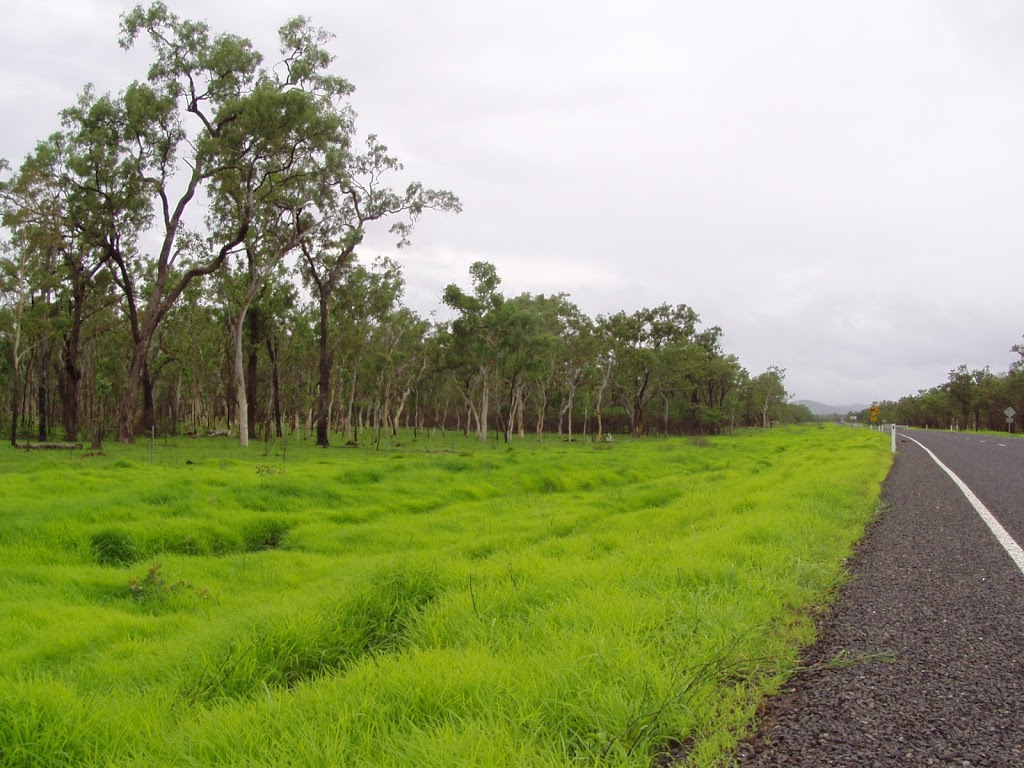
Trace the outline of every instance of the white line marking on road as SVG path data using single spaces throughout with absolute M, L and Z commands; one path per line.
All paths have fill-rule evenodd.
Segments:
M 1000 444 L 996 444 L 1000 447 L 1008 447 L 1006 446 L 1008 445 L 999 443 Z
M 904 434 L 903 436 L 915 443 L 920 447 L 947 473 L 969 501 L 1020 570 L 1024 574 L 1024 551 L 967 485 L 930 450 L 918 441 Z

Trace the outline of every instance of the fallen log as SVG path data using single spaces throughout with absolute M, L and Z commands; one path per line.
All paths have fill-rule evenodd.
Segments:
M 34 443 L 30 442 L 17 445 L 17 447 L 27 450 L 81 450 L 84 446 L 80 443 L 60 443 L 54 442 Z

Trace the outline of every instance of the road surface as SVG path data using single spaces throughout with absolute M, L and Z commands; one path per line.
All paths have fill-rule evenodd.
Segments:
M 998 522 L 1011 544 L 1024 542 L 1024 440 L 915 430 L 899 434 L 895 464 L 883 487 L 884 511 L 869 529 L 851 565 L 854 577 L 844 588 L 805 664 L 814 670 L 800 673 L 768 708 L 762 729 L 737 750 L 736 766 L 874 766 L 953 766 L 960 768 L 1024 766 L 1024 573 L 969 499 L 924 447 L 956 474 Z M 858 659 L 852 664 L 828 663 L 837 659 Z

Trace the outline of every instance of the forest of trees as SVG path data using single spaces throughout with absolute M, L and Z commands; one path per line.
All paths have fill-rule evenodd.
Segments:
M 379 442 L 402 427 L 521 437 L 550 433 L 599 439 L 611 433 L 715 433 L 737 426 L 808 418 L 807 410 L 787 404 L 784 369 L 773 367 L 754 377 L 721 348 L 721 328 L 701 328 L 697 312 L 682 303 L 589 318 L 565 294 L 504 296 L 496 266 L 480 261 L 442 290 L 453 320 L 427 320 L 403 305 L 403 270 L 393 259 L 366 260 L 358 251 L 369 228 L 386 227 L 400 248 L 409 244 L 415 222 L 428 211 L 459 212 L 457 196 L 413 182 L 396 189 L 404 169 L 375 135 L 358 141 L 347 81 L 330 73 L 329 35 L 299 16 L 280 28 L 281 59 L 268 66 L 249 41 L 178 17 L 160 2 L 124 14 L 120 42 L 126 50 L 144 37 L 154 54 L 148 76 L 113 96 L 85 87 L 76 103 L 61 113 L 61 129 L 40 142 L 17 169 L 0 160 L 0 421 L 12 444 L 27 440 L 134 440 L 137 435 L 195 435 L 226 431 L 241 442 L 298 433 L 325 446 L 334 440 Z
M 1021 431 L 1024 423 L 1024 342 L 1012 345 L 1009 351 L 1016 356 L 1005 373 L 995 374 L 987 367 L 971 370 L 967 365 L 960 365 L 949 372 L 947 380 L 915 395 L 902 397 L 897 402 L 887 401 L 879 403 L 879 420 L 888 423 L 906 424 L 910 426 L 958 430 Z M 1009 407 L 1015 412 L 1012 420 L 1008 421 L 1006 412 Z M 866 421 L 866 412 L 859 417 Z

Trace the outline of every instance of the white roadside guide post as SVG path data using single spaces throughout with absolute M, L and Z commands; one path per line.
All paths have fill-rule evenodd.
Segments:
M 896 424 L 894 421 L 891 427 L 891 443 L 892 453 L 896 454 Z

